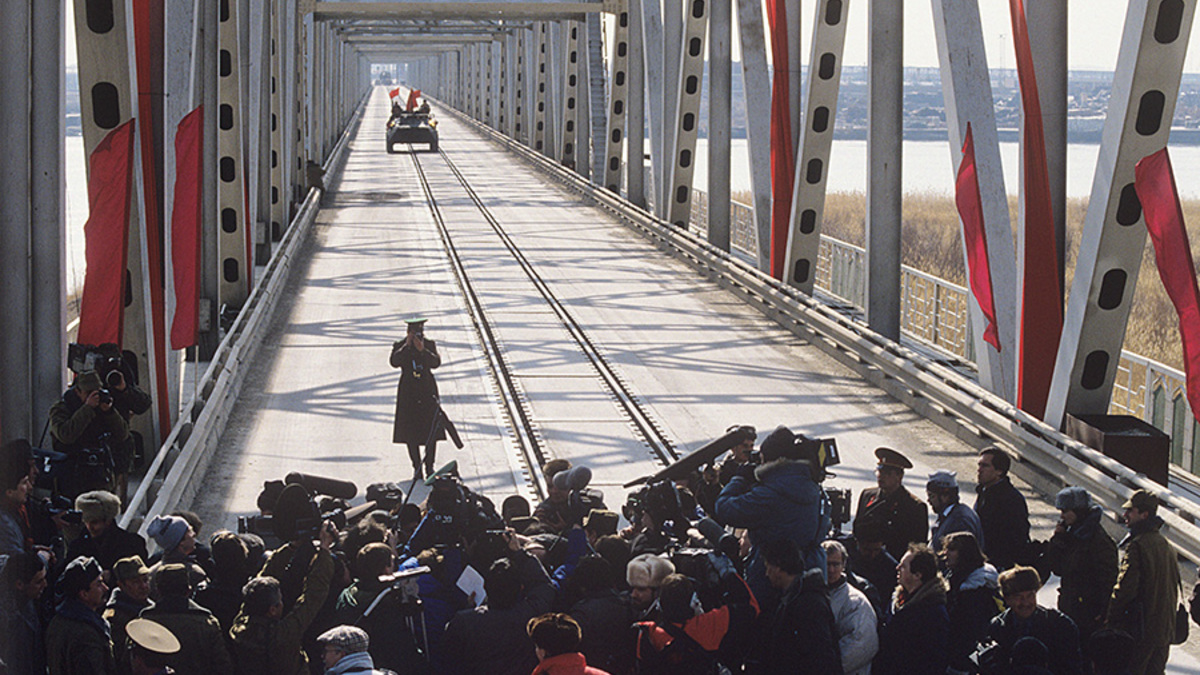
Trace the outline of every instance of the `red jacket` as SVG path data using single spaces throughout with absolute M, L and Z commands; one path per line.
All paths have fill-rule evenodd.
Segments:
M 605 671 L 587 666 L 585 656 L 580 653 L 569 653 L 547 658 L 540 662 L 531 675 L 610 675 Z

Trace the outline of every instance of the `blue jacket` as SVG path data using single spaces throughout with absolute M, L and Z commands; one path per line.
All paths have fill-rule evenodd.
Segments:
M 945 516 L 938 514 L 937 520 L 932 532 L 930 543 L 936 552 L 941 550 L 941 539 L 949 534 L 960 532 L 968 532 L 974 535 L 981 549 L 985 548 L 985 542 L 981 522 L 974 510 L 960 502 L 956 502 Z
M 724 525 L 748 529 L 752 546 L 750 565 L 747 570 L 747 583 L 761 603 L 773 604 L 769 600 L 778 596 L 766 579 L 765 564 L 759 554 L 760 547 L 767 541 L 785 539 L 794 542 L 804 555 L 806 569 L 819 568 L 824 576 L 826 569 L 825 553 L 820 544 L 827 536 L 831 527 L 828 500 L 820 486 L 812 480 L 808 463 L 800 460 L 780 459 L 762 465 L 755 470 L 756 483 L 740 475 L 734 477 L 718 496 L 716 503 L 716 519 Z

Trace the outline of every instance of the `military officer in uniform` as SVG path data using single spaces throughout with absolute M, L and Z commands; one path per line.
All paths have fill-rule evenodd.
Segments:
M 445 433 L 441 425 L 430 438 L 439 408 L 438 391 L 432 371 L 440 366 L 441 360 L 434 341 L 424 338 L 425 319 L 407 319 L 407 333 L 404 340 L 394 342 L 390 360 L 391 366 L 402 370 L 398 386 L 393 435 L 393 443 L 406 444 L 414 471 L 414 479 L 422 479 L 421 445 L 425 445 L 424 474 L 433 474 L 437 441 L 445 439 Z
M 902 484 L 904 471 L 913 467 L 912 463 L 898 451 L 885 447 L 879 447 L 874 453 L 878 460 L 876 474 L 878 487 L 863 490 L 860 495 L 854 523 L 856 530 L 865 522 L 877 526 L 882 533 L 884 546 L 888 553 L 897 559 L 903 556 L 910 542 L 926 543 L 929 531 L 929 518 L 927 505 L 908 491 Z

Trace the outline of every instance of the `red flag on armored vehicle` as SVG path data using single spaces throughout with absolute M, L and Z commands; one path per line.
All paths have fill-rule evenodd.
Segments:
M 418 100 L 421 96 L 421 90 L 417 89 L 411 89 L 407 100 L 406 111 L 415 111 L 419 105 Z

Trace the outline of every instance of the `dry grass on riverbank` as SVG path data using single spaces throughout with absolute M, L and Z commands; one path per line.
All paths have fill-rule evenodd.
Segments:
M 961 285 L 965 285 L 958 219 L 952 196 L 947 193 L 926 192 L 905 195 L 903 210 L 902 257 L 904 264 Z M 1125 345 L 1128 350 L 1179 369 L 1183 368 L 1177 316 L 1158 276 L 1153 248 L 1147 238 Z M 831 193 L 826 200 L 823 233 L 860 246 L 864 243 L 865 199 L 863 193 Z M 1069 291 L 1088 199 L 1068 199 L 1067 210 L 1067 287 Z M 1185 222 L 1189 223 L 1194 258 L 1200 258 L 1200 200 L 1183 201 Z M 1010 201 L 1010 210 L 1016 224 L 1017 202 L 1014 196 Z M 750 194 L 734 195 L 735 200 L 749 203 Z

